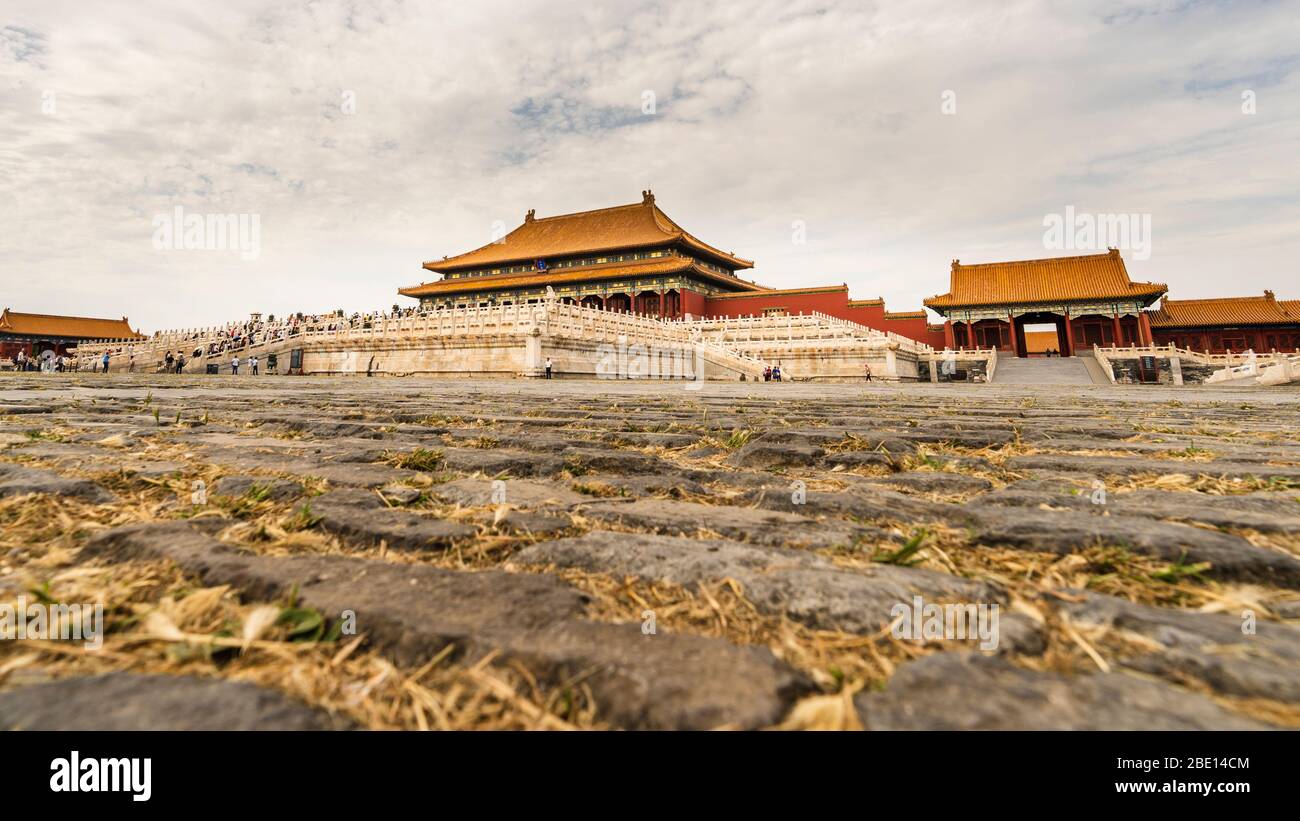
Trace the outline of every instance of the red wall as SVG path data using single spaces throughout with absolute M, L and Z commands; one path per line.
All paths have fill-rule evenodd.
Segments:
M 705 310 L 708 316 L 729 317 L 760 315 L 768 308 L 783 308 L 792 314 L 806 313 L 818 311 L 850 320 L 846 314 L 847 288 L 832 291 L 805 293 L 780 292 L 770 295 L 748 297 L 716 296 L 708 298 Z
M 56 342 L 49 340 L 19 339 L 8 338 L 0 340 L 0 359 L 15 359 L 20 350 L 29 357 L 40 354 L 44 349 L 52 349 L 57 354 L 66 354 L 69 345 L 75 346 L 75 341 L 67 341 L 61 340 Z
M 885 307 L 882 302 L 871 301 L 850 305 L 847 286 L 830 290 L 819 290 L 808 292 L 780 291 L 760 296 L 714 296 L 707 299 L 702 310 L 703 315 L 713 317 L 731 317 L 761 315 L 767 308 L 782 308 L 792 314 L 819 312 L 854 322 L 878 330 L 892 332 L 933 346 L 937 337 L 938 347 L 943 347 L 943 334 L 941 330 L 936 334 L 928 330 L 928 320 L 922 317 L 893 319 L 885 318 Z
M 680 291 L 681 304 L 680 309 L 684 314 L 690 314 L 695 317 L 708 316 L 706 306 L 707 298 L 702 294 L 689 290 L 684 289 Z
M 936 330 L 931 330 L 928 317 L 887 318 L 883 321 L 883 329 L 940 349 L 944 347 L 945 336 L 942 326 L 938 326 Z

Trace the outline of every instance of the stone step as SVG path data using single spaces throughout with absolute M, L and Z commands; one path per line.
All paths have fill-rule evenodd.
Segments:
M 1018 385 L 1088 385 L 1095 383 L 1084 361 L 1075 357 L 1023 358 L 1008 355 L 999 357 L 993 380 L 995 384 Z

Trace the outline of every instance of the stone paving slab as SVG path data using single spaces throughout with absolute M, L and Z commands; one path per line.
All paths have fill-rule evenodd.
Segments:
M 0 498 L 30 494 L 46 494 L 73 497 L 96 503 L 105 503 L 113 501 L 115 495 L 89 480 L 65 477 L 45 470 L 35 469 L 7 463 L 0 463 Z
M 847 547 L 873 532 L 868 528 L 835 520 L 823 521 L 788 513 L 750 508 L 714 506 L 697 503 L 652 499 L 642 499 L 630 502 L 600 502 L 581 507 L 580 514 L 600 522 L 620 525 L 673 535 L 711 531 L 730 538 L 762 544 L 801 547 Z
M 866 729 L 872 730 L 1235 730 L 1268 729 L 1266 725 L 1233 715 L 1203 696 L 1125 674 L 1099 673 L 1068 676 L 1024 670 L 1000 658 L 951 652 L 937 653 L 901 667 L 882 693 L 861 694 L 854 700 Z
M 643 534 L 596 532 L 579 537 L 545 542 L 522 550 L 512 559 L 516 563 L 580 568 L 690 585 L 732 578 L 742 584 L 748 597 L 763 610 L 784 615 L 813 627 L 861 633 L 878 630 L 892 622 L 891 608 L 919 594 L 932 601 L 1000 601 L 1004 595 L 990 585 L 942 573 L 881 564 L 862 571 L 840 569 L 822 557 L 803 551 L 759 546 L 714 539 L 701 540 Z
M 1064 593 L 1057 605 L 1076 624 L 1104 627 L 1137 634 L 1160 644 L 1165 650 L 1126 657 L 1122 661 L 1127 667 L 1175 680 L 1186 676 L 1203 680 L 1219 692 L 1248 697 L 1273 698 L 1290 702 L 1300 701 L 1300 626 L 1261 620 L 1244 631 L 1240 614 L 1202 613 L 1147 606 L 1122 599 L 1077 591 Z
M 400 550 L 425 550 L 446 548 L 459 540 L 473 539 L 479 530 L 471 525 L 443 520 L 389 507 L 372 490 L 344 489 L 328 492 L 305 501 L 299 508 L 303 516 L 313 520 L 320 528 L 358 542 L 370 544 L 383 542 L 390 548 Z
M 468 573 L 421 565 L 401 565 L 335 556 L 268 557 L 236 551 L 182 523 L 123 527 L 97 534 L 86 548 L 87 554 L 117 561 L 135 558 L 168 558 L 209 584 L 231 584 L 256 600 L 273 600 L 293 590 L 302 604 L 332 616 L 350 609 L 370 639 L 399 661 L 419 665 L 451 643 L 472 660 L 495 650 L 530 667 L 535 674 L 560 682 L 579 674 L 592 683 L 609 716 L 624 727 L 658 729 L 756 728 L 777 722 L 796 696 L 809 689 L 809 682 L 761 648 L 733 646 L 719 640 L 686 635 L 643 635 L 638 625 L 604 624 L 582 620 L 584 596 L 557 578 L 535 574 L 488 571 Z
M 1100 545 L 1114 545 L 1173 562 L 1195 563 L 1208 562 L 1213 575 L 1229 579 L 1265 581 L 1292 588 L 1300 587 L 1300 560 L 1290 555 L 1254 546 L 1240 536 L 1182 524 L 1154 521 L 1147 518 L 1108 516 L 1098 512 L 1028 510 L 990 507 L 975 512 L 974 540 L 978 543 L 1032 550 L 1066 553 Z

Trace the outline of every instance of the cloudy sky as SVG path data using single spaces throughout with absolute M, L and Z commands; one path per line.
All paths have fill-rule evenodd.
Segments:
M 484 245 L 498 221 L 510 230 L 534 207 L 540 216 L 632 202 L 650 187 L 667 214 L 706 241 L 757 261 L 755 280 L 779 288 L 847 282 L 854 297 L 884 296 L 891 310 L 915 310 L 923 297 L 947 290 L 951 259 L 973 262 L 1060 255 L 1044 246 L 1044 217 L 1062 213 L 1150 215 L 1150 259 L 1125 251 L 1132 277 L 1169 283 L 1174 297 L 1259 293 L 1300 294 L 1300 2 L 1148 2 L 996 0 L 617 2 L 259 2 L 7 0 L 0 12 L 0 308 L 129 318 L 144 330 L 215 323 L 257 311 L 368 309 L 404 302 L 395 289 L 426 280 L 420 262 Z M 242 213 L 260 221 L 260 253 L 155 248 L 155 216 Z

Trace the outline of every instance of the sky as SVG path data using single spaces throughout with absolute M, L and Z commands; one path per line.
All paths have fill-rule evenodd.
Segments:
M 414 303 L 395 290 L 433 278 L 420 263 L 480 247 L 536 209 L 538 217 L 634 202 L 649 188 L 666 214 L 704 241 L 757 262 L 749 277 L 773 288 L 847 283 L 854 298 L 884 297 L 891 311 L 917 310 L 923 298 L 948 290 L 951 260 L 973 263 L 1105 250 L 1097 236 L 1065 249 L 1045 238 L 1051 215 L 1123 215 L 1151 228 L 1121 247 L 1132 279 L 1167 283 L 1174 298 L 1257 294 L 1300 295 L 1300 2 L 1049 2 L 1045 0 L 832 2 L 717 0 L 710 2 L 255 2 L 6 0 L 0 12 L 0 306 L 20 311 L 128 318 L 145 331 L 222 323 L 255 312 L 366 310 Z M 234 214 L 246 230 L 200 248 L 185 247 L 184 220 Z

